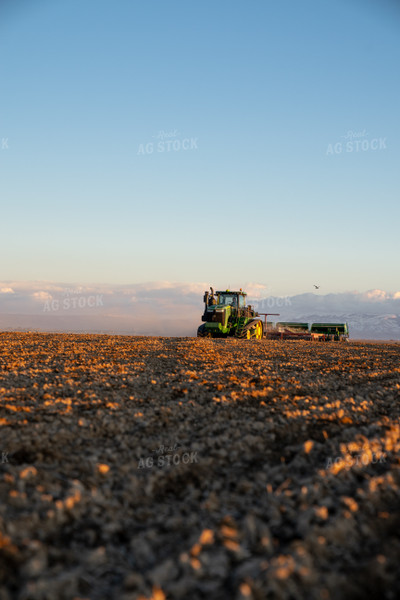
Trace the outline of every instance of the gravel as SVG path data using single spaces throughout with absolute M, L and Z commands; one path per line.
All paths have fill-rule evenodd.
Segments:
M 225 600 L 383 598 L 396 600 L 400 595 L 400 344 L 390 343 L 319 343 L 303 341 L 237 340 L 60 334 L 1 333 L 0 342 L 0 600 L 107 599 L 136 600 Z

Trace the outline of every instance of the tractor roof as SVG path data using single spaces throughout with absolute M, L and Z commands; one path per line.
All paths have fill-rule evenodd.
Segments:
M 243 290 L 238 291 L 230 290 L 222 290 L 214 292 L 217 294 L 237 294 L 245 296 L 248 294 L 242 291 Z

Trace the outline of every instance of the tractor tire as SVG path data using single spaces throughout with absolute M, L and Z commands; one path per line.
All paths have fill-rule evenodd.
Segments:
M 200 325 L 197 332 L 197 337 L 202 337 L 209 338 L 213 337 L 212 333 L 204 327 L 206 326 L 204 325 Z
M 200 325 L 198 328 L 197 333 L 197 337 L 205 337 L 205 325 Z
M 258 320 L 251 322 L 249 327 L 246 327 L 245 338 L 248 339 L 263 339 L 263 325 L 262 321 Z
M 263 339 L 264 335 L 263 329 L 263 325 L 262 321 L 258 321 L 256 327 L 255 339 Z

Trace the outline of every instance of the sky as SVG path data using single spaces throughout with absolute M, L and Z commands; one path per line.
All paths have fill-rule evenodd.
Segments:
M 399 187 L 400 175 L 400 7 L 395 1 L 317 0 L 189 1 L 84 0 L 0 0 L 0 281 L 6 290 L 11 282 L 44 282 L 48 285 L 142 285 L 161 281 L 167 285 L 230 288 L 258 284 L 278 296 L 314 292 L 313 284 L 321 285 L 321 294 L 376 290 L 395 295 L 399 289 L 400 219 Z

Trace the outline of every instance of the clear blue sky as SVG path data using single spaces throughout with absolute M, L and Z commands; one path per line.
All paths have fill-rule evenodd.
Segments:
M 311 290 L 313 282 L 321 284 L 326 292 L 379 288 L 389 291 L 399 289 L 400 219 L 400 9 L 391 1 L 319 0 L 188 1 L 80 0 L 0 0 L 0 205 L 1 209 L 0 280 L 130 283 L 150 281 L 204 281 L 222 287 L 250 281 L 269 284 L 274 293 L 293 294 Z M 160 153 L 160 132 L 173 135 Z M 351 140 L 353 152 L 345 148 Z

